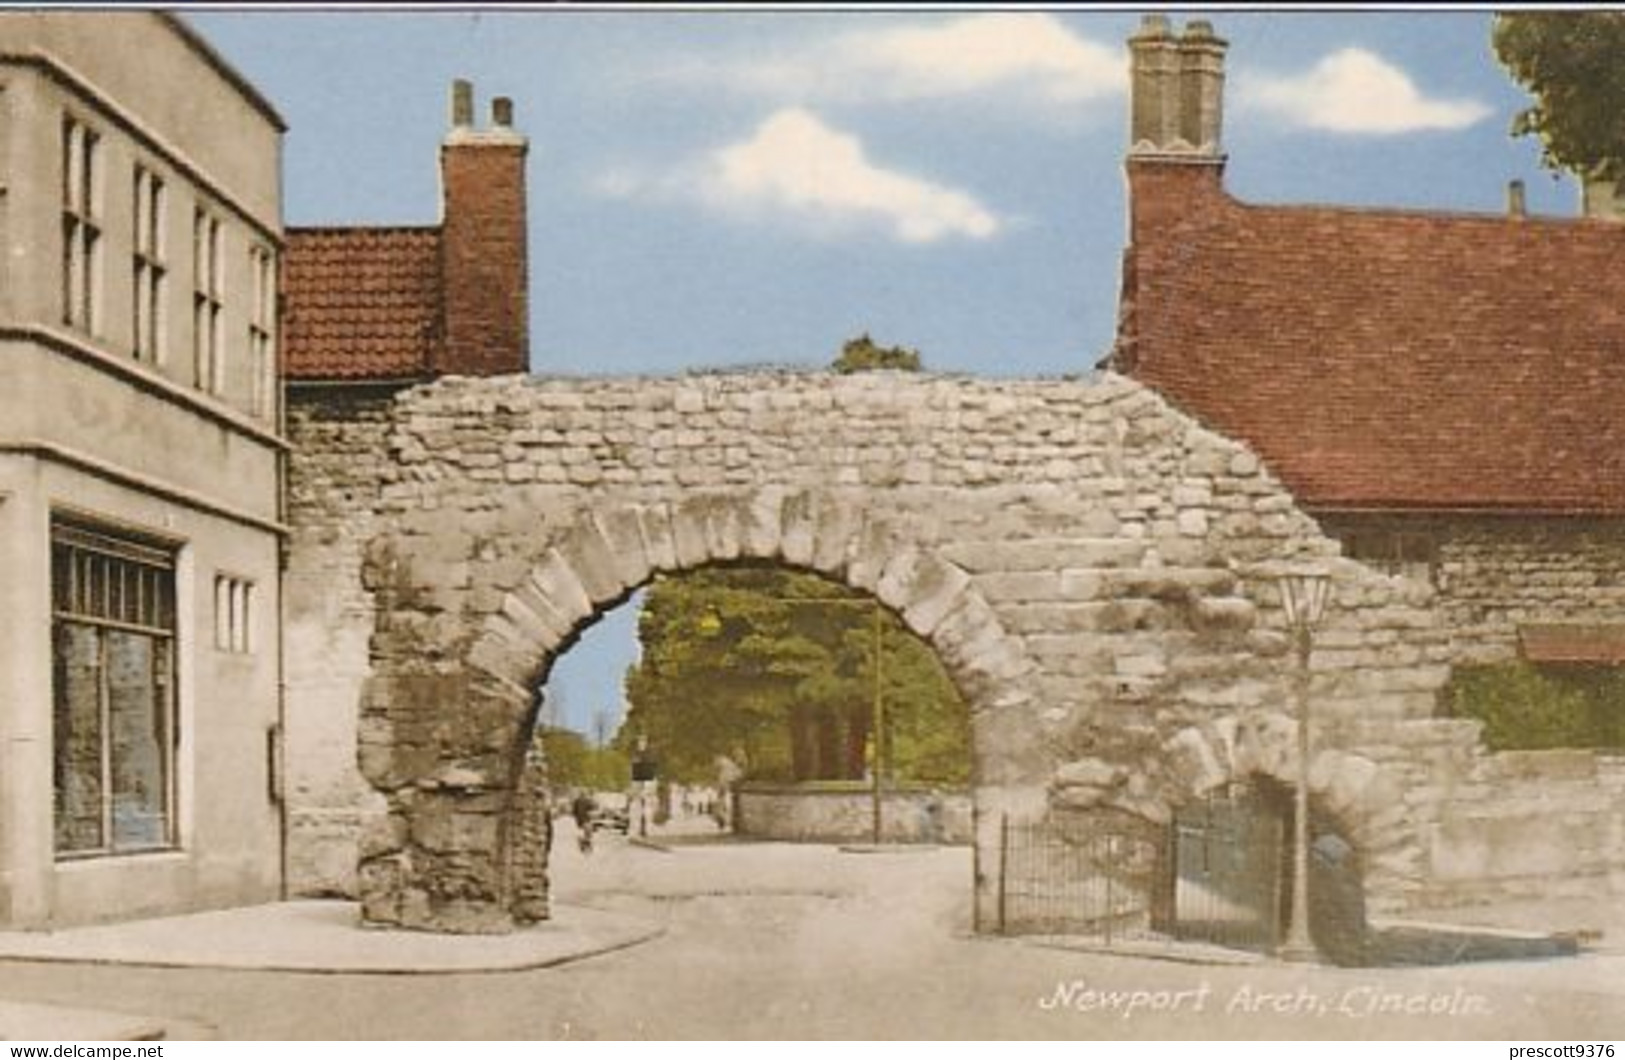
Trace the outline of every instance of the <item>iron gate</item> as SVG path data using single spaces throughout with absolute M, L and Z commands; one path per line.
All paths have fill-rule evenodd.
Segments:
M 1036 820 L 1018 821 L 1001 817 L 998 889 L 998 928 L 1001 933 L 1084 935 L 1108 942 L 1147 934 L 1151 927 L 1155 882 L 1165 854 L 1152 830 L 1134 827 L 1109 815 L 1055 813 Z
M 1106 943 L 1188 940 L 1258 951 L 1271 951 L 1282 938 L 1290 821 L 1278 802 L 1243 784 L 1183 806 L 1166 829 L 1123 813 L 1057 811 L 1029 821 L 1001 817 L 997 905 L 998 931 L 1008 934 L 1065 934 Z
M 1290 820 L 1276 805 L 1249 786 L 1237 786 L 1228 791 L 1217 792 L 1178 809 L 1171 828 L 1173 884 L 1171 931 L 1177 938 L 1200 940 L 1248 950 L 1271 951 L 1281 939 L 1283 904 L 1289 882 L 1283 860 L 1291 847 L 1287 832 Z

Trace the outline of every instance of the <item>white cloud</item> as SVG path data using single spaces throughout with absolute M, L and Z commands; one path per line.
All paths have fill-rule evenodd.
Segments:
M 1050 14 L 1009 12 L 977 14 L 949 20 L 846 33 L 818 42 L 740 61 L 690 61 L 666 73 L 677 78 L 803 100 L 910 100 L 1004 93 L 1052 104 L 1067 104 L 1119 95 L 1127 86 L 1127 59 L 1120 48 L 1109 48 L 1079 36 Z
M 903 172 L 882 168 L 870 160 L 861 139 L 826 125 L 818 116 L 802 108 L 784 108 L 771 115 L 745 140 L 719 149 L 662 177 L 648 178 L 626 168 L 602 175 L 595 184 L 599 193 L 621 198 L 694 199 L 721 213 L 789 219 L 824 235 L 880 228 L 893 239 L 918 245 L 950 238 L 988 239 L 1002 231 L 1003 221 L 970 195 Z
M 1490 107 L 1473 99 L 1427 99 L 1407 74 L 1375 54 L 1359 48 L 1346 48 L 1324 58 L 1309 72 L 1293 77 L 1256 76 L 1237 85 L 1241 101 L 1273 112 L 1305 127 L 1341 133 L 1387 135 L 1429 130 L 1456 130 L 1472 125 L 1490 114 Z

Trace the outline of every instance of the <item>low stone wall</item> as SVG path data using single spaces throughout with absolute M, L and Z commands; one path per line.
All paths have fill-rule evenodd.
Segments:
M 1426 901 L 1433 905 L 1455 905 L 1510 900 L 1625 894 L 1625 758 L 1581 750 L 1501 752 L 1477 758 L 1425 831 L 1428 862 Z
M 796 842 L 863 842 L 873 840 L 873 796 L 868 788 L 754 784 L 741 786 L 735 793 L 735 833 L 753 838 L 785 840 Z M 972 798 L 966 790 L 906 789 L 884 791 L 881 803 L 881 838 L 883 842 L 965 844 L 972 841 Z
M 1366 753 L 1397 782 L 1395 814 L 1411 822 L 1419 843 L 1410 883 L 1402 892 L 1374 895 L 1373 911 L 1389 915 L 1420 907 L 1440 907 L 1537 898 L 1625 894 L 1625 757 L 1584 750 L 1486 752 L 1477 720 L 1434 720 L 1368 724 L 1354 735 Z

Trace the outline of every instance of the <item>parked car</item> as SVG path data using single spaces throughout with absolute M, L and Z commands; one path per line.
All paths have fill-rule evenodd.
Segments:
M 595 830 L 609 829 L 625 834 L 629 833 L 630 821 L 629 816 L 625 809 L 619 809 L 601 804 L 595 806 L 590 819 Z

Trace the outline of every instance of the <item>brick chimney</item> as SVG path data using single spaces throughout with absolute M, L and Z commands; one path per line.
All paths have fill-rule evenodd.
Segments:
M 1625 223 L 1625 185 L 1597 177 L 1582 177 L 1580 181 L 1581 187 L 1581 215 L 1586 218 Z
M 529 141 L 513 129 L 513 103 L 504 97 L 493 100 L 491 127 L 475 128 L 473 86 L 462 79 L 452 83 L 451 126 L 441 149 L 442 205 L 441 269 L 443 338 L 430 366 L 436 375 L 494 375 L 528 372 L 528 275 L 525 167 Z
M 1177 35 L 1166 15 L 1147 15 L 1127 43 L 1131 54 L 1130 141 L 1125 163 L 1129 186 L 1128 244 L 1123 255 L 1118 340 L 1103 364 L 1132 375 L 1141 363 L 1142 339 L 1151 323 L 1140 314 L 1141 289 L 1156 289 L 1176 278 L 1182 261 L 1233 204 L 1223 191 L 1224 155 L 1221 150 L 1222 102 L 1227 42 L 1216 36 L 1210 23 L 1194 19 Z
M 1226 42 L 1216 36 L 1210 23 L 1194 19 L 1177 38 L 1166 15 L 1148 15 L 1128 42 L 1131 54 L 1131 158 L 1152 158 L 1222 165 L 1220 139 Z
M 1139 232 L 1149 223 L 1164 229 L 1203 212 L 1202 198 L 1221 192 L 1225 157 L 1221 150 L 1222 102 L 1227 42 L 1216 36 L 1211 23 L 1194 19 L 1177 36 L 1167 16 L 1147 15 L 1127 44 L 1131 53 L 1130 140 L 1126 163 L 1130 187 L 1130 243 L 1139 243 Z

